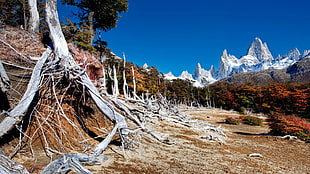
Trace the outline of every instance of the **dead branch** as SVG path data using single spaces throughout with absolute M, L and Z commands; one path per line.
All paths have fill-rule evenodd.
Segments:
M 3 64 L 7 65 L 21 69 L 33 71 L 33 68 L 30 68 L 24 67 L 10 63 L 3 61 L 2 62 Z M 39 59 L 38 58 L 38 60 L 39 60 Z
M 25 167 L 12 160 L 12 159 L 8 157 L 0 150 L 0 173 L 3 174 L 29 174 Z
M 71 171 L 82 174 L 91 174 L 91 172 L 83 167 L 82 164 L 85 165 L 90 165 L 101 164 L 104 160 L 108 160 L 106 156 L 100 156 L 81 154 L 64 154 L 63 156 L 57 159 L 52 162 L 47 166 L 45 168 L 42 172 L 42 174 L 46 174 L 65 173 Z

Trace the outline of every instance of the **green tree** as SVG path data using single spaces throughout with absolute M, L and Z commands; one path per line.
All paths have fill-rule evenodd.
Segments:
M 128 5 L 127 0 L 61 0 L 63 3 L 75 6 L 79 8 L 81 12 L 77 14 L 78 16 L 81 20 L 81 22 L 87 22 L 88 26 L 90 27 L 90 31 L 92 35 L 90 45 L 92 45 L 94 39 L 95 33 L 96 30 L 99 29 L 105 31 L 107 31 L 111 29 L 116 27 L 116 24 L 120 15 L 122 12 L 126 12 L 128 8 Z

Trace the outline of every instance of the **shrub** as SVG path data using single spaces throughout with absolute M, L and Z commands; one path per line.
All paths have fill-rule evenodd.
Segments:
M 305 140 L 309 140 L 310 138 L 310 123 L 308 123 L 305 119 L 295 116 L 294 114 L 290 115 L 285 115 L 281 113 L 275 113 L 269 116 L 271 117 L 268 120 L 271 131 L 270 133 L 277 135 L 293 135 Z
M 239 107 L 237 110 L 239 114 L 244 115 L 246 112 L 246 108 L 244 107 Z
M 257 117 L 249 116 L 247 116 L 243 118 L 242 121 L 245 125 L 246 124 L 256 126 L 262 126 L 263 124 L 263 120 Z
M 237 119 L 232 117 L 228 117 L 223 121 L 227 124 L 237 125 L 241 123 L 240 122 L 239 119 Z

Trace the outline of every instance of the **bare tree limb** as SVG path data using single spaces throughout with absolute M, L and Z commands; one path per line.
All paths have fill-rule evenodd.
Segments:
M 0 150 L 0 173 L 3 174 L 29 174 L 25 167 L 12 160 L 12 159 L 8 157 Z
M 105 160 L 108 158 L 105 156 L 98 156 L 82 154 L 64 154 L 63 156 L 57 159 L 52 162 L 47 166 L 45 168 L 41 173 L 42 174 L 59 174 L 66 173 L 70 171 L 73 171 L 80 174 L 91 174 L 91 172 L 83 167 L 81 164 L 88 165 L 100 164 Z

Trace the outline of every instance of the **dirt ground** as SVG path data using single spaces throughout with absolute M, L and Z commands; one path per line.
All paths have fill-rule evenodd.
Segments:
M 201 137 L 206 136 L 204 131 L 194 127 L 189 127 L 155 119 L 148 125 L 153 130 L 168 136 L 169 140 L 174 143 L 170 145 L 161 143 L 145 134 L 141 134 L 134 149 L 125 151 L 121 150 L 119 143 L 112 144 L 104 153 L 109 158 L 101 164 L 103 165 L 84 166 L 95 174 L 108 173 L 146 173 L 150 174 L 157 173 L 176 173 L 180 174 L 185 173 L 237 173 L 261 173 L 306 174 L 310 174 L 310 143 L 306 143 L 299 140 L 289 140 L 278 137 L 267 135 L 269 131 L 268 126 L 232 125 L 224 124 L 223 121 L 227 116 L 236 117 L 241 116 L 234 112 L 215 109 L 196 109 L 181 109 L 181 113 L 192 119 L 202 120 L 223 128 L 227 137 L 223 138 L 223 142 L 212 142 Z M 13 159 L 25 166 L 32 174 L 39 173 L 51 161 L 42 153 L 36 154 L 36 159 L 27 157 L 23 152 L 19 152 Z M 259 153 L 262 157 L 248 157 L 254 153 Z
M 86 167 L 94 173 L 192 173 L 284 173 L 301 173 L 303 174 L 310 173 L 310 144 L 297 140 L 289 140 L 267 135 L 269 131 L 267 126 L 231 125 L 221 123 L 227 116 L 238 117 L 239 115 L 234 112 L 226 111 L 215 109 L 183 109 L 182 113 L 193 119 L 205 120 L 215 125 L 223 127 L 227 136 L 224 143 L 213 142 L 200 138 L 205 135 L 199 130 L 194 128 L 177 125 L 164 122 L 157 122 L 157 131 L 165 133 L 175 143 L 171 145 L 162 144 L 152 139 L 142 136 L 141 143 L 134 150 L 123 153 L 117 146 L 113 146 L 105 152 L 109 159 L 101 166 L 92 166 Z M 259 153 L 263 157 L 248 157 L 254 153 Z M 122 157 L 125 153 L 126 158 Z

